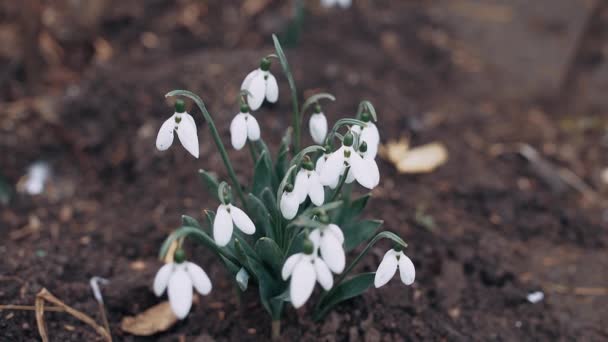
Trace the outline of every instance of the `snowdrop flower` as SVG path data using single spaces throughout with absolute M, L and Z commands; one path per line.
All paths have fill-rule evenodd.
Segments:
M 315 170 L 319 176 L 319 178 L 321 174 L 327 160 L 331 155 L 330 150 L 331 152 L 331 147 L 326 145 L 325 149 L 326 153 L 319 157 L 316 163 Z M 322 185 L 326 185 L 330 187 L 331 189 L 335 189 L 337 187 L 339 180 L 339 178 L 335 179 L 330 184 L 323 184 L 323 182 L 322 181 Z
M 242 105 L 240 113 L 235 116 L 230 125 L 231 139 L 232 144 L 235 149 L 239 150 L 243 148 L 247 140 L 254 141 L 260 139 L 260 128 L 258 123 L 254 116 L 249 113 L 249 107 L 246 105 Z
M 299 208 L 300 200 L 299 202 L 300 196 L 298 192 L 294 190 L 294 187 L 289 183 L 285 188 L 281 196 L 280 203 L 280 209 L 282 214 L 284 218 L 290 220 L 294 218 L 297 214 Z
M 352 0 L 321 0 L 321 4 L 325 7 L 327 8 L 332 7 L 338 5 L 342 7 L 343 8 L 347 8 L 351 6 L 352 4 Z
M 265 98 L 268 102 L 275 103 L 278 99 L 279 90 L 277 82 L 274 76 L 270 73 L 269 69 L 271 64 L 270 59 L 264 58 L 261 61 L 259 68 L 249 73 L 244 80 L 241 86 L 241 90 L 246 90 L 249 92 L 247 101 L 252 111 L 260 108 Z
M 323 259 L 317 256 L 318 245 L 310 240 L 305 240 L 304 247 L 304 252 L 291 255 L 285 262 L 282 269 L 282 277 L 285 281 L 291 277 L 290 286 L 290 298 L 292 303 L 295 308 L 299 308 L 305 304 L 313 292 L 315 283 L 318 282 L 326 290 L 332 289 L 333 283 L 333 278 L 330 269 Z
M 310 160 L 306 160 L 302 165 L 302 167 L 296 176 L 294 190 L 298 195 L 299 199 L 299 203 L 303 203 L 309 196 L 311 200 L 316 206 L 321 206 L 324 201 L 324 188 L 320 181 L 319 176 L 316 171 L 313 170 L 313 165 Z
M 410 285 L 414 282 L 415 276 L 415 269 L 411 260 L 400 250 L 390 249 L 392 250 L 387 251 L 376 272 L 374 282 L 375 287 L 378 288 L 387 284 L 399 268 L 401 281 L 406 285 Z
M 155 277 L 153 287 L 156 296 L 161 296 L 167 288 L 168 296 L 171 308 L 175 315 L 180 319 L 185 318 L 189 312 L 192 304 L 193 288 L 202 295 L 206 295 L 210 293 L 212 286 L 210 279 L 202 268 L 195 264 L 184 260 L 186 259 L 183 250 L 179 249 L 175 252 L 174 258 L 175 262 L 166 264 L 160 268 Z
M 311 136 L 314 142 L 319 145 L 323 144 L 327 135 L 328 127 L 327 119 L 325 115 L 321 111 L 320 107 L 317 105 L 315 108 L 314 112 L 311 116 L 309 122 L 309 128 Z
M 199 145 L 196 125 L 193 117 L 185 111 L 185 104 L 182 100 L 178 99 L 175 104 L 175 113 L 163 123 L 158 133 L 156 141 L 156 146 L 158 150 L 163 151 L 167 150 L 172 145 L 174 138 L 174 132 L 177 132 L 178 137 L 183 147 L 197 159 L 199 156 Z
M 352 133 L 348 132 L 344 137 L 343 142 L 343 146 L 331 154 L 324 163 L 321 169 L 320 178 L 322 184 L 330 186 L 339 182 L 339 178 L 345 171 L 348 165 L 352 174 L 347 175 L 347 181 L 352 181 L 356 179 L 359 184 L 369 189 L 372 189 L 379 184 L 379 170 L 376 163 L 373 159 L 363 158 L 353 147 L 354 138 Z
M 309 238 L 315 246 L 319 246 L 320 254 L 322 259 L 328 266 L 331 271 L 337 274 L 345 270 L 345 252 L 343 248 L 344 236 L 340 228 L 334 224 L 329 224 L 322 228 L 318 228 L 314 230 L 309 234 Z
M 222 204 L 218 207 L 213 224 L 213 235 L 217 245 L 220 246 L 226 246 L 232 237 L 233 229 L 233 223 L 244 233 L 250 235 L 254 233 L 256 229 L 254 224 L 245 212 L 229 203 L 227 204 Z
M 363 112 L 361 116 L 361 120 L 366 123 L 366 127 L 362 128 L 356 124 L 351 130 L 358 135 L 360 141 L 364 141 L 367 145 L 367 152 L 365 155 L 366 158 L 375 159 L 377 154 L 380 141 L 380 137 L 379 132 L 377 127 L 371 120 L 371 115 L 367 112 Z

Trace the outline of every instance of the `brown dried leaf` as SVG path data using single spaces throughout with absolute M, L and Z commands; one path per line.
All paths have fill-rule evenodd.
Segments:
M 121 329 L 128 333 L 139 336 L 150 336 L 160 332 L 162 332 L 172 327 L 178 320 L 172 311 L 168 301 L 164 301 L 150 308 L 134 317 L 128 316 L 129 317 L 124 317 L 121 323 Z
M 389 142 L 381 148 L 380 152 L 382 157 L 392 162 L 400 173 L 428 173 L 433 171 L 447 161 L 448 157 L 448 153 L 446 147 L 441 143 L 436 142 L 410 149 L 408 141 L 402 138 L 398 141 Z

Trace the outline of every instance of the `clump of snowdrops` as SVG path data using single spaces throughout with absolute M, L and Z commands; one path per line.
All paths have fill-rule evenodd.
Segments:
M 376 124 L 377 114 L 371 102 L 362 101 L 352 117 L 339 119 L 330 130 L 320 102 L 336 100 L 330 93 L 318 93 L 305 100 L 301 106 L 290 67 L 278 40 L 273 36 L 276 53 L 262 58 L 259 67 L 244 77 L 239 98 L 239 111 L 230 124 L 231 146 L 239 151 L 247 145 L 255 163 L 251 183 L 240 183 L 212 118 L 200 97 L 189 91 L 173 90 L 166 97 L 175 97 L 175 113 L 163 123 L 157 135 L 156 147 L 163 151 L 172 146 L 175 134 L 184 148 L 195 157 L 200 157 L 196 120 L 186 111 L 184 97 L 194 102 L 208 126 L 230 179 L 222 180 L 205 170 L 197 171 L 218 204 L 216 211 L 206 210 L 206 216 L 200 220 L 183 215 L 181 226 L 167 238 L 160 250 L 160 257 L 164 259 L 171 249 L 173 262 L 165 264 L 157 273 L 152 287 L 159 297 L 167 290 L 172 311 L 182 320 L 191 310 L 193 290 L 207 296 L 212 291 L 212 282 L 201 267 L 187 260 L 183 245 L 184 239 L 192 239 L 210 249 L 225 266 L 241 292 L 257 286 L 261 303 L 272 319 L 272 338 L 279 337 L 281 313 L 289 307 L 300 308 L 310 301 L 317 283 L 321 290 L 311 311 L 315 320 L 322 319 L 328 311 L 341 302 L 361 294 L 373 285 L 378 288 L 384 285 L 399 271 L 400 280 L 406 285 L 412 284 L 415 277 L 414 265 L 403 252 L 407 244 L 395 234 L 387 231 L 377 232 L 382 224 L 382 220 L 368 220 L 359 218 L 372 194 L 355 198 L 352 194 L 353 185 L 369 190 L 379 185 L 380 177 L 376 159 L 380 137 Z M 262 138 L 263 134 L 253 112 L 262 109 L 264 102 L 276 103 L 280 94 L 277 81 L 271 70 L 273 60 L 278 60 L 287 79 L 291 95 L 293 120 L 282 139 L 277 155 L 273 156 Z M 393 248 L 387 251 L 375 272 L 351 274 L 355 267 L 380 239 L 392 240 Z M 309 114 L 308 129 L 315 144 L 302 149 L 301 140 L 303 116 Z M 346 254 L 363 243 L 368 243 L 347 266 Z

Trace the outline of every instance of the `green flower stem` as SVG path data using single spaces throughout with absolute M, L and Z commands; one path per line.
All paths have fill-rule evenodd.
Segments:
M 331 202 L 335 201 L 340 194 L 343 186 L 344 186 L 346 179 L 350 170 L 350 166 L 347 166 L 345 170 L 343 175 L 341 176 L 338 184 L 329 202 Z
M 215 143 L 219 151 L 226 168 L 243 206 L 246 208 L 247 206 L 243 192 L 235 172 L 228 157 L 228 155 L 217 130 L 217 129 L 211 116 L 207 110 L 201 98 L 197 95 L 189 91 L 183 90 L 173 90 L 165 95 L 165 97 L 178 96 L 184 96 L 189 98 L 194 101 L 199 108 L 205 120 L 208 124 Z
M 199 240 L 202 244 L 206 246 L 219 255 L 223 257 L 231 262 L 236 265 L 241 265 L 241 262 L 231 253 L 225 249 L 220 247 L 215 244 L 214 240 L 210 237 L 203 231 L 199 228 L 195 227 L 186 226 L 178 229 L 171 234 L 165 241 L 161 247 L 159 257 L 163 260 L 169 248 L 169 247 L 174 240 L 189 237 L 193 237 Z
M 366 123 L 362 121 L 357 119 L 348 118 L 345 118 L 338 120 L 334 125 L 332 129 L 327 136 L 326 141 L 330 142 L 333 140 L 334 136 L 338 134 L 337 132 L 342 126 L 349 125 L 357 125 L 363 128 L 366 127 Z
M 299 109 L 297 90 L 296 88 L 294 79 L 287 60 L 277 36 L 273 34 L 272 36 L 276 52 L 282 66 L 283 71 L 287 78 L 291 93 L 292 107 L 293 113 L 293 119 L 292 123 L 294 131 L 294 148 L 293 152 L 298 153 L 300 149 L 301 125 L 301 121 Z

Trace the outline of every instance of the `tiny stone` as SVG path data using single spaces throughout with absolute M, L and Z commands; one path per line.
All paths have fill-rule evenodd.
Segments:
M 364 339 L 365 342 L 380 342 L 381 340 L 381 335 L 379 331 L 377 329 L 373 328 L 370 328 L 366 331 Z

